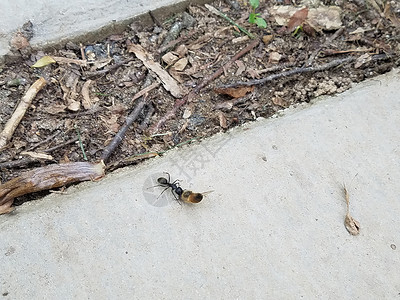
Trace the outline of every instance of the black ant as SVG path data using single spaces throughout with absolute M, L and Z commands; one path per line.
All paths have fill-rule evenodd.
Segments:
M 178 181 L 180 181 L 178 179 L 171 183 L 170 173 L 164 172 L 165 173 L 168 175 L 168 179 L 161 177 L 158 178 L 157 181 L 160 184 L 156 186 L 159 186 L 166 187 L 161 193 L 158 197 L 160 197 L 167 189 L 171 188 L 171 191 L 177 201 L 180 199 L 184 191 L 179 185 Z

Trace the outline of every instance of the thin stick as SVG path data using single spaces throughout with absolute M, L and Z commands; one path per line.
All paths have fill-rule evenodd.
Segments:
M 350 63 L 356 60 L 356 57 L 349 57 L 347 58 L 334 60 L 328 63 L 321 65 L 313 67 L 304 67 L 297 68 L 277 74 L 273 74 L 267 77 L 261 79 L 251 80 L 245 82 L 241 81 L 230 84 L 223 85 L 216 88 L 234 88 L 240 86 L 246 86 L 261 85 L 271 81 L 279 79 L 284 77 L 288 77 L 294 75 L 307 73 L 324 71 L 341 65 Z M 380 60 L 390 58 L 385 54 L 378 55 L 372 56 L 372 60 Z
M 148 111 L 145 117 L 139 126 L 139 129 L 143 130 L 147 127 L 150 122 L 150 120 L 155 111 L 155 110 L 154 106 L 150 103 L 148 106 Z
M 125 123 L 116 135 L 111 142 L 104 150 L 100 159 L 104 162 L 107 160 L 122 141 L 124 139 L 126 132 L 131 125 L 138 117 L 143 108 L 146 103 L 146 99 L 145 97 L 141 97 L 135 108 L 133 110 L 128 116 Z
M 199 29 L 194 29 L 184 36 L 182 36 L 168 43 L 164 46 L 157 50 L 157 54 L 160 54 L 166 51 L 171 48 L 172 48 L 179 43 L 180 43 L 188 39 L 194 35 L 199 32 Z
M 83 156 L 84 160 L 88 160 L 84 149 L 83 143 L 81 137 L 80 132 L 76 124 L 75 127 L 74 125 L 76 131 L 80 147 L 83 154 Z
M 160 85 L 160 82 L 154 82 L 154 83 L 147 87 L 143 89 L 136 94 L 135 95 L 132 100 L 132 102 L 141 97 L 147 93 Z
M 105 74 L 127 63 L 133 60 L 134 59 L 129 59 L 116 63 L 115 64 L 101 70 L 99 70 L 91 72 L 85 72 L 85 75 L 88 77 L 94 77 L 96 76 Z
M 26 166 L 32 163 L 34 163 L 42 160 L 30 158 L 22 158 L 22 159 L 10 161 L 0 163 L 0 169 L 14 168 L 19 167 Z
M 305 66 L 310 66 L 313 62 L 315 58 L 323 48 L 327 47 L 328 45 L 332 43 L 332 41 L 336 39 L 337 37 L 343 33 L 345 28 L 343 27 L 339 29 L 329 38 L 317 49 L 311 54 Z
M 44 152 L 48 153 L 63 147 L 70 144 L 74 143 L 79 140 L 78 137 L 74 137 L 76 138 L 73 138 L 61 144 L 59 144 L 51 148 L 43 150 L 43 152 Z
M 49 141 L 54 139 L 57 135 L 61 134 L 61 131 L 56 131 L 54 134 L 48 137 L 44 140 L 40 142 L 39 142 L 27 149 L 27 151 L 30 151 L 35 149 L 41 145 Z
M 160 128 L 165 122 L 176 114 L 178 109 L 187 102 L 191 101 L 195 96 L 198 92 L 206 86 L 212 81 L 216 79 L 238 59 L 249 52 L 259 44 L 259 40 L 257 39 L 250 44 L 235 55 L 229 62 L 222 66 L 215 72 L 211 75 L 203 80 L 197 87 L 181 99 L 177 99 L 175 103 L 173 108 L 164 115 L 159 121 L 149 130 L 154 133 L 157 132 Z
M 33 100 L 37 94 L 46 84 L 46 80 L 42 77 L 41 77 L 30 87 L 26 93 L 22 98 L 16 109 L 11 117 L 7 122 L 3 130 L 0 134 L 0 150 L 2 150 L 11 139 L 17 127 L 25 114 L 27 110 L 30 106 Z

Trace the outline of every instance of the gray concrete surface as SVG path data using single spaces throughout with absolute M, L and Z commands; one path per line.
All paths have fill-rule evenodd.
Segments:
M 187 1 L 177 0 L 157 0 L 153 1 L 139 0 L 79 0 L 57 1 L 35 0 L 36 1 L 24 0 L 0 0 L 0 7 L 1 14 L 0 23 L 0 58 L 9 51 L 9 42 L 14 33 L 25 23 L 29 20 L 33 23 L 34 36 L 31 41 L 31 45 L 35 47 L 58 43 L 72 38 L 75 39 L 80 36 L 84 37 L 87 41 L 88 37 L 93 40 L 96 35 L 104 35 L 110 30 L 116 30 L 130 23 L 134 18 L 147 13 L 151 10 L 157 16 L 161 18 L 174 11 L 178 11 L 185 6 Z M 195 0 L 194 2 L 199 3 L 206 2 L 206 0 Z M 90 33 L 96 32 L 94 35 Z
M 67 189 L 67 195 L 52 194 L 44 199 L 21 205 L 13 214 L 0 216 L 0 292 L 4 299 L 397 299 L 400 294 L 400 266 L 400 95 L 400 76 L 398 70 L 361 84 L 341 95 L 319 101 L 309 107 L 287 110 L 280 118 L 258 121 L 214 137 L 199 144 L 185 147 L 139 165 L 119 171 L 98 182 L 89 182 Z M 169 171 L 174 179 L 179 178 L 182 186 L 197 191 L 215 190 L 197 205 L 178 205 L 167 190 L 159 199 L 160 188 L 149 188 L 162 171 Z M 344 227 L 345 204 L 342 189 L 344 182 L 349 190 L 351 215 L 361 223 L 361 235 L 351 236 Z

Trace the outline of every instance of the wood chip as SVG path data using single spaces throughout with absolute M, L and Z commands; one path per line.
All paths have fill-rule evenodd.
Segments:
M 179 59 L 173 66 L 173 68 L 177 71 L 183 71 L 187 65 L 188 63 L 188 59 L 186 57 Z
M 179 57 L 170 52 L 167 53 L 162 56 L 162 60 L 168 65 L 172 65 L 173 64 L 177 61 L 178 61 Z

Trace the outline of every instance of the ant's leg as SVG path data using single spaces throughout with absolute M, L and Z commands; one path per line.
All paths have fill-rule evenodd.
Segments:
M 166 187 L 157 198 L 157 199 L 168 189 L 170 188 L 168 187 Z
M 159 184 L 157 185 L 146 188 L 148 189 L 156 187 L 164 187 L 164 185 Z
M 175 200 L 180 204 L 178 205 L 182 205 L 180 201 L 179 197 L 177 197 L 175 193 L 172 191 L 172 195 L 173 193 Z
M 167 172 L 163 172 L 168 175 L 168 183 L 170 183 L 170 174 Z

